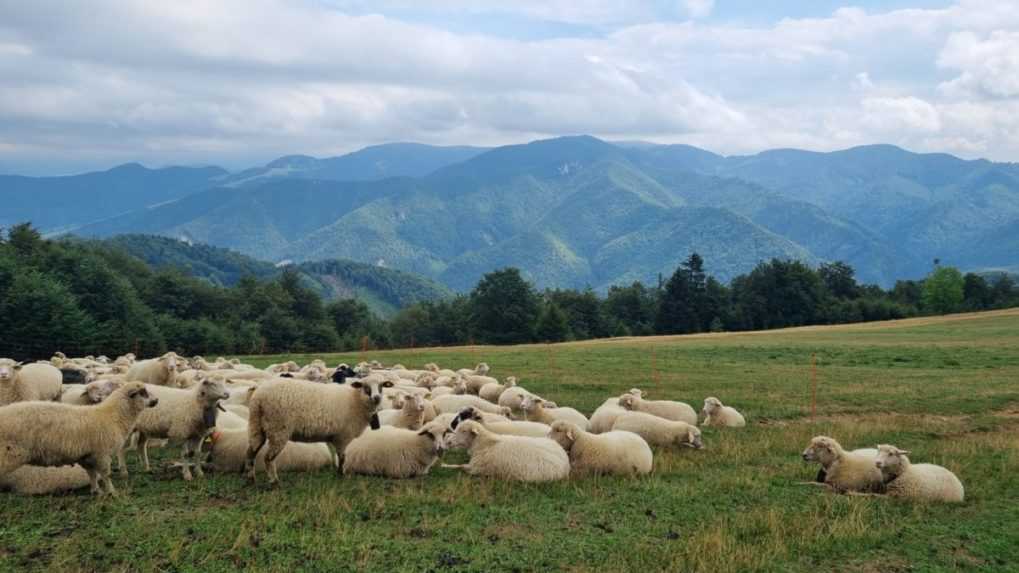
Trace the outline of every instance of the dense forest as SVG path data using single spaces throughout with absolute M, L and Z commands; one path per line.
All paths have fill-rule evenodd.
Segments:
M 1019 291 L 1009 275 L 986 277 L 936 264 L 928 277 L 920 281 L 898 281 L 890 291 L 857 282 L 853 268 L 841 262 L 823 264 L 816 269 L 799 262 L 773 259 L 724 285 L 705 273 L 703 259 L 695 253 L 660 284 L 613 286 L 604 297 L 591 290 L 561 289 L 538 291 L 513 267 L 487 273 L 469 293 L 406 306 L 388 321 L 380 318 L 363 302 L 353 298 L 326 302 L 298 269 L 286 267 L 269 276 L 243 275 L 228 287 L 192 276 L 175 267 L 155 268 L 113 243 L 45 239 L 29 225 L 23 223 L 0 236 L 0 356 L 23 360 L 49 357 L 57 349 L 73 355 L 135 353 L 148 356 L 172 349 L 184 354 L 240 354 L 352 350 L 367 345 L 373 348 L 446 345 L 468 343 L 504 344 L 572 340 L 616 336 L 750 330 L 880 320 L 1019 305 Z

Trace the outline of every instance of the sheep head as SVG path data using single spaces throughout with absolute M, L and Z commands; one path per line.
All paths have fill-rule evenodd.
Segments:
M 628 393 L 621 396 L 618 401 L 620 407 L 626 410 L 635 410 L 637 404 L 640 399 L 639 397 L 629 393 Z
M 694 426 L 689 425 L 687 432 L 679 437 L 679 446 L 688 447 L 696 449 L 703 449 L 702 435 L 700 429 Z
M 835 461 L 842 449 L 838 442 L 832 438 L 825 436 L 815 436 L 810 442 L 802 454 L 802 458 L 806 461 L 811 462 L 818 462 L 826 467 Z
M 209 405 L 213 405 L 220 401 L 228 399 L 230 395 L 226 387 L 225 379 L 219 376 L 205 379 L 199 383 L 197 392 L 199 397 L 203 404 Z
M 875 465 L 882 473 L 882 475 L 886 477 L 899 475 L 910 463 L 907 457 L 910 451 L 900 449 L 892 445 L 877 445 L 878 454 L 875 460 Z
M 384 381 L 375 377 L 369 377 L 351 383 L 350 387 L 357 391 L 357 395 L 366 409 L 370 413 L 375 413 L 381 403 L 383 395 L 382 388 L 391 388 L 395 385 L 389 381 Z
M 473 445 L 476 438 L 484 432 L 484 428 L 479 422 L 472 420 L 463 420 L 455 429 L 445 432 L 443 439 L 444 443 L 446 449 L 469 448 Z
M 489 364 L 482 362 L 476 365 L 475 369 L 475 373 L 479 375 L 486 375 L 490 370 Z
M 560 445 L 565 451 L 569 452 L 580 434 L 581 430 L 578 425 L 565 421 L 560 420 L 552 423 L 548 437 Z
M 715 413 L 722 408 L 722 404 L 719 399 L 713 397 L 709 397 L 704 400 L 704 404 L 702 412 L 705 416 L 709 416 Z
M 176 355 L 172 352 L 168 352 L 159 358 L 158 361 L 164 365 L 170 371 L 176 371 L 178 364 L 178 360 Z
M 418 435 L 431 440 L 434 454 L 441 456 L 444 453 L 446 446 L 444 438 L 446 432 L 446 428 L 441 422 L 433 421 L 425 425 L 418 431 Z
M 12 381 L 16 377 L 17 371 L 21 369 L 22 363 L 20 362 L 15 362 L 10 359 L 0 359 L 0 382 L 4 383 Z
M 504 386 L 508 388 L 509 387 L 515 387 L 517 384 L 517 378 L 514 376 L 510 376 L 505 379 L 505 381 Z
M 150 395 L 144 383 L 138 382 L 129 382 L 113 393 L 110 398 L 111 400 L 118 396 L 127 403 L 129 410 L 137 414 L 145 409 L 157 406 L 159 401 L 156 397 Z
M 99 380 L 101 381 L 91 382 L 86 385 L 85 392 L 88 400 L 93 404 L 97 404 L 101 402 L 122 386 L 121 382 L 113 380 Z

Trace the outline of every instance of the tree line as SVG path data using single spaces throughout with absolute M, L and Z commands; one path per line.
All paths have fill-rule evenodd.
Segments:
M 857 283 L 852 267 L 837 261 L 815 269 L 800 262 L 772 259 L 725 285 L 705 273 L 703 258 L 694 253 L 666 280 L 611 287 L 603 297 L 592 290 L 554 289 L 539 291 L 513 267 L 487 273 L 470 293 L 404 308 L 388 321 L 375 316 L 362 301 L 351 299 L 326 302 L 294 271 L 285 269 L 279 276 L 260 279 L 247 275 L 231 287 L 218 286 L 171 268 L 155 269 L 121 249 L 94 243 L 46 240 L 27 223 L 0 233 L 0 356 L 25 360 L 49 357 L 57 349 L 73 355 L 133 353 L 152 356 L 172 349 L 185 355 L 344 351 L 362 348 L 549 342 L 620 336 L 750 330 L 892 319 L 920 315 L 1019 306 L 1019 291 L 1007 274 L 991 279 L 939 265 L 922 281 L 899 281 L 891 290 Z

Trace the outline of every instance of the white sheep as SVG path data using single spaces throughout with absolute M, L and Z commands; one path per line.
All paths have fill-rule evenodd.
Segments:
M 110 476 L 111 459 L 124 445 L 142 411 L 157 404 L 158 400 L 150 395 L 142 383 L 127 383 L 101 403 L 93 406 L 80 406 L 47 402 L 22 402 L 0 408 L 0 478 L 24 465 L 57 466 L 78 463 L 88 471 L 92 493 L 100 493 L 100 481 L 105 487 L 105 494 L 116 494 Z
M 219 430 L 237 430 L 241 429 L 246 430 L 248 426 L 248 422 L 247 418 L 238 414 L 224 406 L 225 411 L 221 411 L 216 417 L 214 429 Z M 231 405 L 230 408 L 237 407 L 236 405 Z
M 708 426 L 739 427 L 744 427 L 746 424 L 744 417 L 734 408 L 723 405 L 719 399 L 714 397 L 707 397 L 704 402 L 704 406 L 702 412 L 705 417 L 703 425 Z
M 520 386 L 515 386 L 506 389 L 500 395 L 498 402 L 498 406 L 509 408 L 512 416 L 522 418 L 523 414 L 521 407 L 522 402 L 525 397 L 535 395 Z
M 611 430 L 613 424 L 617 416 L 628 411 L 619 406 L 619 397 L 613 397 L 608 399 L 594 411 L 589 421 L 589 431 L 596 434 L 603 433 Z M 633 388 L 627 392 L 640 397 L 643 395 L 641 390 Z
M 907 456 L 910 452 L 891 445 L 879 445 L 875 464 L 881 473 L 887 495 L 917 500 L 951 502 L 960 503 L 964 501 L 964 486 L 954 473 L 944 467 L 932 464 L 912 464 Z
M 676 446 L 698 449 L 703 448 L 701 432 L 696 426 L 680 421 L 670 420 L 642 412 L 625 412 L 617 416 L 610 430 L 615 431 L 625 431 L 632 432 L 640 436 L 650 445 L 663 447 Z
M 90 483 L 88 472 L 78 464 L 65 466 L 51 467 L 25 465 L 0 478 L 0 491 L 10 491 L 23 495 L 42 495 L 70 491 L 88 487 Z
M 169 352 L 158 358 L 139 361 L 134 363 L 127 372 L 127 381 L 138 381 L 157 386 L 173 386 L 176 381 L 176 374 L 180 359 L 175 353 Z
M 445 420 L 445 424 L 454 428 L 462 420 L 472 420 L 482 423 L 487 429 L 498 434 L 537 437 L 547 437 L 551 426 L 540 422 L 520 421 L 513 421 L 499 415 L 484 412 L 472 407 L 468 407 L 456 414 L 457 421 L 454 423 L 452 418 Z M 444 414 L 443 416 L 454 416 L 451 414 Z
M 501 384 L 497 381 L 493 383 L 489 383 L 482 386 L 478 393 L 479 397 L 490 402 L 498 403 L 500 396 L 505 390 L 516 386 L 517 380 L 514 376 L 510 376 L 506 378 L 505 384 Z
M 249 447 L 247 427 L 242 429 L 217 430 L 212 433 L 209 458 L 215 470 L 221 472 L 239 472 L 244 470 Z M 335 468 L 335 459 L 329 446 L 323 442 L 313 443 L 289 442 L 283 449 L 275 461 L 279 469 L 286 471 L 312 471 L 324 468 Z M 262 471 L 266 470 L 264 462 L 266 450 L 263 448 L 256 458 L 254 467 Z
M 472 374 L 463 376 L 462 377 L 466 384 L 468 393 L 475 395 L 479 395 L 481 388 L 489 384 L 497 384 L 499 383 L 497 379 L 492 377 Z
M 466 465 L 444 465 L 443 467 L 463 469 L 467 474 L 530 482 L 540 482 L 567 479 L 570 471 L 569 457 L 563 449 L 551 439 L 497 434 L 488 430 L 481 424 L 470 419 L 459 424 L 455 430 L 446 433 L 445 444 L 447 448 L 468 448 L 471 460 Z
M 852 452 L 844 450 L 835 439 L 825 436 L 814 436 L 802 454 L 804 461 L 820 463 L 824 472 L 822 484 L 840 493 L 851 492 L 879 492 L 882 488 L 882 475 L 875 463 L 875 457 L 866 452 Z
M 400 410 L 393 409 L 385 410 L 379 412 L 379 422 L 384 426 L 388 426 L 410 430 L 417 430 L 421 428 L 424 423 L 426 404 L 424 399 L 421 395 L 415 394 L 402 397 Z
M 209 378 L 197 384 L 192 388 L 185 390 L 148 385 L 149 392 L 159 399 L 159 405 L 142 413 L 137 420 L 135 428 L 139 436 L 137 445 L 146 471 L 151 471 L 148 453 L 148 441 L 152 438 L 162 438 L 175 442 L 183 442 L 181 459 L 182 475 L 185 480 L 193 479 L 187 458 L 192 457 L 195 463 L 195 475 L 202 477 L 203 473 L 200 462 L 201 445 L 207 435 L 216 427 L 217 409 L 221 401 L 227 399 L 229 395 L 221 378 Z
M 508 416 L 510 412 L 508 408 L 495 405 L 476 396 L 470 395 L 444 395 L 436 398 L 431 401 L 437 412 L 440 413 L 458 412 L 467 407 L 472 406 L 484 412 Z
M 682 402 L 662 400 L 645 400 L 641 397 L 631 394 L 625 394 L 619 398 L 619 404 L 624 410 L 643 412 L 674 421 L 682 421 L 695 426 L 698 421 L 697 413 L 690 405 Z
M 125 383 L 119 380 L 101 379 L 96 381 L 80 385 L 65 385 L 59 400 L 63 403 L 77 405 L 90 405 L 100 403 L 117 389 Z
M 566 450 L 569 456 L 572 476 L 609 474 L 631 476 L 650 474 L 653 466 L 653 454 L 647 442 L 637 434 L 626 431 L 612 431 L 601 434 L 593 434 L 585 431 L 576 424 L 560 420 L 553 423 L 548 436 Z
M 343 469 L 345 475 L 355 474 L 380 476 L 392 478 L 410 478 L 427 474 L 442 454 L 444 450 L 443 436 L 447 428 L 440 423 L 431 422 L 419 430 L 414 430 L 392 427 L 384 427 L 377 431 L 367 431 L 349 443 L 345 451 Z
M 26 401 L 50 401 L 59 399 L 62 389 L 63 376 L 60 370 L 50 364 L 40 363 L 23 365 L 10 359 L 0 359 L 0 406 Z
M 376 412 L 382 400 L 382 389 L 393 384 L 368 377 L 345 385 L 312 383 L 304 381 L 268 382 L 257 388 L 252 395 L 249 404 L 249 445 L 247 471 L 250 480 L 255 478 L 254 460 L 259 451 L 268 443 L 265 457 L 267 473 L 271 484 L 279 483 L 278 469 L 274 461 L 289 441 L 324 442 L 330 443 L 336 455 L 340 456 L 349 442 L 358 436 L 370 425 L 374 428 L 379 427 Z
M 546 400 L 533 396 L 526 396 L 521 403 L 521 408 L 525 414 L 527 421 L 531 421 L 538 422 L 550 425 L 556 421 L 567 421 L 576 424 L 582 429 L 586 431 L 589 426 L 589 422 L 587 418 L 577 410 L 567 407 L 556 407 Z

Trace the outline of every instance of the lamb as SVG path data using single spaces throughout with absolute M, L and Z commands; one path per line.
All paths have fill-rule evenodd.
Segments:
M 467 394 L 467 387 L 466 383 L 463 379 L 459 379 L 451 386 L 436 386 L 431 389 L 430 392 L 433 398 L 440 396 L 453 394 L 458 395 L 462 395 Z
M 879 492 L 882 488 L 882 479 L 881 472 L 875 464 L 875 457 L 866 454 L 846 451 L 835 439 L 825 436 L 815 436 L 801 455 L 804 460 L 810 462 L 819 462 L 824 470 L 823 484 L 840 493 L 851 492 Z
M 444 435 L 446 448 L 468 448 L 471 460 L 465 465 L 446 465 L 442 467 L 459 468 L 471 475 L 480 475 L 529 482 L 542 482 L 566 479 L 570 472 L 569 458 L 563 448 L 550 439 L 496 434 L 474 420 L 460 422 L 456 429 Z
M 63 375 L 59 369 L 49 364 L 39 363 L 23 365 L 8 359 L 0 359 L 0 406 L 26 401 L 51 401 L 59 399 L 62 389 L 62 383 Z
M 382 389 L 393 385 L 389 382 L 369 377 L 345 385 L 323 384 L 302 381 L 268 382 L 256 389 L 250 399 L 249 442 L 246 470 L 250 480 L 255 478 L 255 457 L 268 442 L 265 463 L 270 485 L 279 483 L 276 459 L 289 441 L 316 442 L 324 441 L 332 445 L 335 455 L 340 456 L 350 441 L 357 437 L 370 425 L 374 429 L 379 427 L 376 413 L 382 399 Z
M 23 495 L 42 495 L 70 491 L 88 487 L 90 482 L 88 472 L 78 464 L 66 466 L 54 467 L 48 467 L 25 465 L 0 478 L 0 491 L 11 491 Z
M 676 446 L 703 449 L 701 432 L 697 427 L 682 421 L 673 421 L 642 412 L 624 412 L 616 417 L 610 430 L 615 431 L 629 431 L 638 435 L 651 445 L 663 447 Z
M 492 377 L 477 375 L 466 375 L 461 378 L 466 382 L 468 394 L 479 395 L 481 389 L 486 385 L 491 384 L 498 384 L 498 380 Z
M 157 405 L 158 399 L 151 396 L 143 383 L 127 383 L 101 403 L 93 406 L 77 406 L 59 403 L 23 402 L 0 408 L 0 478 L 24 465 L 57 466 L 78 463 L 88 472 L 92 493 L 100 494 L 100 482 L 104 485 L 106 494 L 114 495 L 116 491 L 110 478 L 111 457 L 123 447 L 139 415 L 146 409 Z
M 202 478 L 204 474 L 199 462 L 201 445 L 205 438 L 216 426 L 217 410 L 220 401 L 227 399 L 229 395 L 221 379 L 213 378 L 204 381 L 187 390 L 150 386 L 149 391 L 160 400 L 159 406 L 144 412 L 138 417 L 135 428 L 138 434 L 137 447 L 141 454 L 146 472 L 151 470 L 148 454 L 148 442 L 150 438 L 163 438 L 173 441 L 183 441 L 181 461 L 183 478 L 189 482 L 193 477 L 187 458 L 192 455 L 195 462 L 195 474 Z
M 912 464 L 907 456 L 910 452 L 891 445 L 879 445 L 875 465 L 881 473 L 887 495 L 917 500 L 960 503 L 964 501 L 964 486 L 954 473 L 944 467 L 932 464 Z
M 585 416 L 575 409 L 566 407 L 555 407 L 549 402 L 543 399 L 532 396 L 526 396 L 521 403 L 521 409 L 524 411 L 527 421 L 535 421 L 551 425 L 554 421 L 567 421 L 576 424 L 582 429 L 586 431 L 589 426 L 589 421 Z
M 124 384 L 121 381 L 104 379 L 81 385 L 65 385 L 63 392 L 59 398 L 62 403 L 77 405 L 91 405 L 100 403 L 117 389 Z
M 469 395 L 446 395 L 435 398 L 432 403 L 438 413 L 458 412 L 464 408 L 472 406 L 484 412 L 508 416 L 510 412 L 508 408 L 495 405 L 475 396 Z
M 134 363 L 127 372 L 127 381 L 138 381 L 157 386 L 173 386 L 176 380 L 176 373 L 179 360 L 176 354 L 170 351 L 159 358 L 139 361 Z
M 603 433 L 611 430 L 612 425 L 617 417 L 619 415 L 628 411 L 619 406 L 619 397 L 608 398 L 601 406 L 599 406 L 595 411 L 590 418 L 589 431 L 596 434 Z M 628 393 L 641 397 L 642 391 L 633 387 Z
M 728 406 L 724 406 L 718 398 L 712 397 L 707 397 L 704 402 L 702 413 L 706 416 L 703 425 L 708 426 L 743 427 L 746 425 L 744 417 L 735 409 Z
M 382 425 L 387 426 L 410 430 L 417 430 L 421 428 L 424 422 L 425 410 L 425 399 L 420 395 L 415 394 L 403 397 L 400 410 L 386 410 L 379 412 L 379 421 Z
M 432 422 L 418 430 L 384 427 L 374 432 L 366 432 L 349 443 L 345 451 L 343 469 L 345 475 L 356 474 L 382 476 L 392 478 L 409 478 L 425 475 L 438 460 L 444 450 L 443 436 L 447 428 L 440 423 Z
M 553 423 L 548 437 L 557 443 L 568 453 L 572 475 L 615 475 L 632 476 L 649 474 L 653 466 L 653 454 L 647 442 L 637 434 L 626 431 L 612 431 L 601 434 L 593 434 L 585 431 L 576 424 L 561 420 Z
M 216 430 L 212 433 L 209 458 L 215 470 L 221 472 L 239 472 L 244 470 L 249 447 L 248 440 L 249 429 Z M 311 471 L 335 466 L 335 461 L 331 450 L 327 444 L 321 442 L 315 443 L 290 442 L 283 449 L 275 460 L 277 467 L 286 471 Z M 263 449 L 257 456 L 254 468 L 265 471 L 264 459 L 267 450 Z
M 497 403 L 501 395 L 505 390 L 516 386 L 517 379 L 511 376 L 506 378 L 505 384 L 501 384 L 497 381 L 493 383 L 488 383 L 481 387 L 478 393 L 479 397 L 490 402 Z
M 625 410 L 643 412 L 674 421 L 682 421 L 695 426 L 698 421 L 697 413 L 691 406 L 683 402 L 660 400 L 651 401 L 632 394 L 627 394 L 619 397 L 619 406 Z

